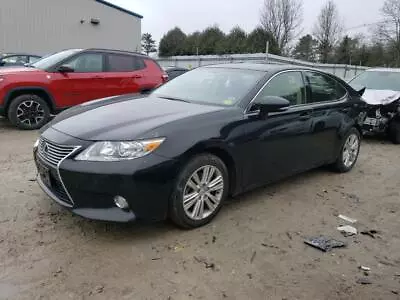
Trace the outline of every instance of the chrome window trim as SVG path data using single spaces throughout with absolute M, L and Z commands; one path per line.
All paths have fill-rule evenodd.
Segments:
M 244 116 L 257 116 L 260 112 L 259 110 L 255 111 L 250 111 L 252 104 L 259 95 L 270 82 L 274 78 L 279 75 L 290 72 L 300 72 L 305 86 L 307 87 L 309 83 L 306 83 L 306 79 L 304 73 L 305 72 L 315 72 L 327 76 L 325 73 L 319 71 L 307 69 L 290 69 L 284 70 L 279 72 L 275 74 L 267 80 L 265 84 L 261 87 L 257 93 L 252 99 L 247 106 L 244 112 Z M 347 90 L 340 82 L 333 78 L 331 79 L 335 80 L 347 93 L 341 98 L 336 100 L 324 101 L 309 103 L 294 105 L 288 107 L 290 108 L 294 108 L 298 107 L 320 105 L 333 104 L 338 103 L 345 102 L 349 94 Z M 307 96 L 306 99 L 307 102 Z

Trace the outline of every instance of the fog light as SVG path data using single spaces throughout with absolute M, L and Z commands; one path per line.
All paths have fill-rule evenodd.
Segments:
M 117 207 L 121 209 L 128 209 L 128 203 L 126 199 L 121 196 L 115 196 L 114 198 L 114 202 Z

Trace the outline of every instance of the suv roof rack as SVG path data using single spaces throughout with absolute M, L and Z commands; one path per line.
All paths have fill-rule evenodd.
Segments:
M 103 51 L 115 53 L 136 54 L 134 55 L 146 56 L 147 58 L 147 55 L 143 53 L 139 52 L 130 51 L 124 50 L 115 49 L 97 48 L 87 48 L 89 49 L 84 49 L 84 51 L 91 50 L 99 51 Z

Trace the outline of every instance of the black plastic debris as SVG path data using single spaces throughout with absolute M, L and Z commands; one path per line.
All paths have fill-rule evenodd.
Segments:
M 379 234 L 379 231 L 375 230 L 364 230 L 360 232 L 363 235 L 367 235 L 374 239 L 375 239 L 377 234 Z
M 329 237 L 319 236 L 320 237 L 315 237 L 307 239 L 304 240 L 304 243 L 311 246 L 316 248 L 325 252 L 329 252 L 330 251 L 334 248 L 339 248 L 346 247 L 347 243 L 337 240 L 334 239 Z

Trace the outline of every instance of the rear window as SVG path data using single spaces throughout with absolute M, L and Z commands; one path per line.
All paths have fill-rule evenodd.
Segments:
M 139 57 L 135 56 L 127 55 L 113 54 L 109 54 L 108 57 L 108 71 L 111 72 L 130 72 L 140 70 L 145 68 L 145 65 L 143 59 Z

